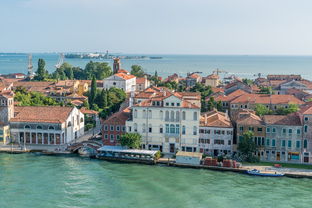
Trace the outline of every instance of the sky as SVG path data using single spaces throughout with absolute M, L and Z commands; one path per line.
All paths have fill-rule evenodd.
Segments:
M 0 52 L 87 52 L 106 51 L 137 54 L 226 54 L 249 55 L 312 55 L 312 0 L 306 0 L 0 0 Z

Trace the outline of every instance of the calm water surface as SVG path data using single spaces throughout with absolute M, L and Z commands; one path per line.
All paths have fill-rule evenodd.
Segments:
M 92 160 L 75 157 L 38 156 L 31 154 L 12 155 L 8 154 L 0 154 L 0 208 L 7 208 L 32 207 L 30 208 L 53 207 L 77 208 L 84 207 L 136 207 L 140 208 L 151 207 L 159 208 L 166 207 L 174 208 L 193 207 L 199 208 L 236 207 L 281 207 L 285 208 L 296 207 L 311 207 L 312 201 L 312 180 L 306 179 L 274 178 L 263 178 L 231 173 L 227 173 L 204 170 L 174 168 L 168 167 L 113 163 L 97 160 Z
M 197 71 L 202 72 L 204 76 L 211 73 L 217 68 L 225 70 L 230 74 L 235 74 L 242 77 L 254 78 L 256 74 L 261 73 L 264 75 L 271 73 L 288 74 L 292 73 L 299 74 L 308 79 L 312 79 L 312 56 L 264 56 L 230 55 L 146 55 L 149 56 L 160 56 L 164 58 L 160 59 L 122 59 L 122 68 L 130 71 L 132 64 L 137 64 L 143 66 L 144 70 L 149 73 L 154 73 L 156 69 L 159 75 L 165 77 L 175 72 L 185 76 L 187 72 L 193 72 Z M 19 72 L 23 73 L 27 73 L 28 58 L 28 54 L 10 54 L 0 53 L 0 74 Z M 38 53 L 33 55 L 33 60 L 34 70 L 37 70 L 37 63 L 39 58 L 43 58 L 46 62 L 46 69 L 51 72 L 56 71 L 54 66 L 58 60 L 58 53 Z M 75 66 L 84 67 L 91 59 L 66 59 L 65 61 Z M 112 67 L 112 60 L 103 60 L 93 59 L 92 61 L 109 62 Z

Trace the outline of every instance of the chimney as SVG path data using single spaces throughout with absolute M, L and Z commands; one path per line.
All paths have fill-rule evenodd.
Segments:
M 207 124 L 207 114 L 205 112 L 204 117 L 204 123 Z

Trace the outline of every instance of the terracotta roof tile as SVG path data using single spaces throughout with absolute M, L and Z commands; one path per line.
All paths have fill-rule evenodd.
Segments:
M 279 125 L 296 126 L 301 126 L 302 124 L 299 116 L 295 113 L 287 115 L 265 115 L 264 114 L 263 119 L 266 124 L 273 125 Z
M 49 106 L 15 106 L 15 113 L 14 118 L 11 118 L 10 122 L 23 122 L 44 123 L 61 123 L 65 122 L 68 117 L 70 113 L 74 108 L 72 107 Z
M 121 73 L 118 73 L 114 74 L 114 75 L 119 77 L 125 80 L 127 80 L 135 78 L 135 76 L 130 74 Z

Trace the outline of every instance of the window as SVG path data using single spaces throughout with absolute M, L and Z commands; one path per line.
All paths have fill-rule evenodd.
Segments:
M 179 111 L 176 111 L 176 122 L 179 122 L 180 120 L 180 115 Z
M 243 126 L 240 126 L 239 129 L 241 131 L 243 131 L 244 127 L 243 129 Z
M 180 103 L 176 103 L 177 106 L 180 106 Z
M 272 147 L 275 147 L 276 143 L 275 144 L 275 139 L 272 139 Z
M 159 115 L 161 121 L 163 118 L 163 111 L 161 109 Z
M 186 120 L 186 112 L 184 110 L 182 113 L 182 120 Z
M 309 120 L 308 117 L 305 117 L 304 120 L 307 121 Z
M 37 126 L 37 129 L 42 129 L 42 126 Z
M 174 134 L 175 132 L 175 127 L 172 123 L 170 126 L 170 134 Z
M 152 119 L 152 110 L 149 110 L 148 113 L 148 118 L 151 119 Z
M 143 110 L 143 118 L 146 118 L 146 110 Z
M 262 132 L 262 128 L 258 128 L 257 130 L 258 132 Z
M 301 142 L 300 141 L 296 141 L 296 148 L 300 148 L 301 144 Z
M 173 123 L 174 121 L 174 113 L 175 115 L 174 111 L 171 111 L 170 115 L 170 119 Z
M 276 128 L 273 127 L 272 129 L 272 133 L 276 133 Z
M 113 141 L 114 141 L 114 135 L 112 134 L 110 134 L 110 140 Z
M 137 124 L 135 122 L 133 128 L 134 126 L 134 132 L 137 132 Z
M 131 126 L 128 127 L 130 133 L 132 130 Z
M 108 135 L 106 133 L 104 136 L 105 139 L 108 139 Z
M 194 112 L 193 115 L 193 120 L 196 121 L 197 119 L 197 112 Z
M 159 133 L 163 133 L 163 126 L 161 125 L 160 124 Z
M 85 121 L 84 120 L 82 117 L 80 120 L 81 123 Z
M 119 140 L 120 140 L 120 135 L 116 135 L 116 139 Z
M 108 131 L 108 125 L 104 125 L 104 130 L 107 131 Z
M 304 132 L 307 133 L 308 131 L 308 126 L 306 124 L 304 127 Z
M 135 108 L 134 113 L 134 118 L 138 118 L 137 117 L 138 112 Z
M 168 134 L 170 132 L 169 128 L 169 124 L 166 124 L 166 133 Z
M 123 133 L 124 131 L 125 133 L 126 128 L 124 125 L 122 128 Z
M 143 123 L 142 128 L 142 133 L 145 133 L 146 126 L 145 123 Z
M 228 140 L 228 145 L 231 145 L 231 140 Z
M 165 121 L 169 121 L 169 111 L 166 111 L 165 114 Z
M 153 125 L 149 124 L 149 133 L 152 133 L 152 126 Z
M 292 129 L 289 129 L 288 132 L 290 134 L 292 134 Z
M 110 131 L 114 131 L 114 126 L 112 125 L 110 125 Z
M 193 135 L 197 135 L 197 127 L 195 125 L 193 128 Z
M 304 148 L 307 148 L 308 144 L 307 140 L 304 140 Z
M 266 139 L 266 146 L 270 146 L 270 139 Z
M 120 126 L 118 124 L 116 127 L 116 131 L 120 131 Z
M 55 128 L 53 126 L 49 126 L 49 130 L 54 130 Z
M 169 106 L 169 104 L 170 103 L 166 102 L 166 106 Z
M 182 126 L 182 134 L 185 135 L 186 134 L 186 130 L 185 126 Z
M 267 134 L 268 132 L 269 134 L 271 130 L 268 126 L 266 129 Z
M 301 130 L 299 129 L 297 129 L 297 135 L 300 135 L 301 134 Z
M 171 106 L 174 106 L 174 103 L 171 103 Z
M 178 124 L 176 124 L 176 134 L 179 134 L 180 132 L 180 125 Z
M 288 148 L 291 148 L 292 146 L 292 141 L 290 140 L 288 140 Z
M 69 127 L 72 126 L 71 122 L 69 121 L 67 126 Z
M 254 127 L 249 127 L 249 129 L 248 127 L 249 131 L 254 131 Z
M 286 134 L 286 129 L 284 129 L 282 130 L 283 134 Z

